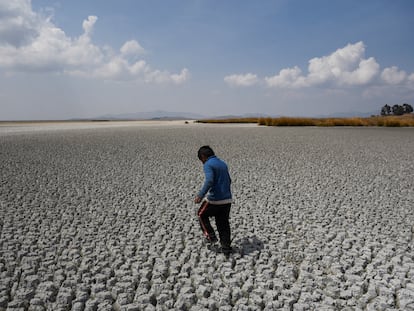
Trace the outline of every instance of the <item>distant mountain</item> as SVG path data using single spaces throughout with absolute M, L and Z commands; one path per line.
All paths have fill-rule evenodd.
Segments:
M 193 119 L 197 119 L 206 118 L 206 116 L 199 114 L 184 112 L 174 112 L 158 110 L 157 111 L 143 112 L 130 113 L 116 114 L 109 114 L 100 116 L 93 119 L 100 120 L 151 120 L 155 119 L 160 120 L 176 120 Z
M 131 113 L 115 114 L 108 114 L 97 117 L 91 119 L 98 120 L 184 120 L 191 119 L 189 120 L 212 119 L 223 119 L 246 118 L 273 117 L 277 117 L 277 116 L 261 113 L 248 113 L 237 115 L 223 115 L 209 116 L 188 112 L 175 112 L 159 110 L 154 111 L 142 112 Z M 373 112 L 340 112 L 323 115 L 317 115 L 313 117 L 320 118 L 329 118 L 362 117 L 369 117 L 372 115 L 379 115 L 378 111 Z
M 179 120 L 192 119 L 196 120 L 205 119 L 216 119 L 239 118 L 248 118 L 267 117 L 270 115 L 258 113 L 249 113 L 238 115 L 205 116 L 205 115 L 187 112 L 174 112 L 159 110 L 155 110 L 157 111 L 143 112 L 130 113 L 116 114 L 108 114 L 93 118 L 91 119 L 98 120 Z
M 246 118 L 256 118 L 267 117 L 271 117 L 270 115 L 261 113 L 244 113 L 246 114 L 236 115 L 223 115 L 211 117 L 206 117 L 204 118 L 215 119 L 227 119 Z

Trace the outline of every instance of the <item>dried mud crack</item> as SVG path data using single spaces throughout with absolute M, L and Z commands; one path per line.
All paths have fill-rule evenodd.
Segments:
M 113 128 L 0 133 L 0 310 L 335 310 L 414 310 L 414 178 L 414 129 L 350 128 L 248 128 L 233 126 L 191 126 L 151 127 L 128 126 Z M 194 211 L 193 197 L 202 183 L 203 173 L 195 153 L 200 144 L 210 144 L 229 165 L 233 179 L 234 202 L 231 213 L 233 243 L 237 251 L 228 258 L 203 244 Z

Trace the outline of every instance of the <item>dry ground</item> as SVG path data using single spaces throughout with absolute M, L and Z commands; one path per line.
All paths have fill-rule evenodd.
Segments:
M 205 125 L 141 126 L 131 124 L 120 127 L 61 128 L 14 130 L 0 130 L 0 310 L 310 310 L 414 310 L 414 241 L 413 237 L 414 175 L 414 130 L 398 128 L 288 128 Z M 228 259 L 203 245 L 192 201 L 203 180 L 202 167 L 196 157 L 196 151 L 201 144 L 210 144 L 219 156 L 228 162 L 232 176 L 235 201 L 232 207 L 231 220 L 234 245 L 238 251 Z

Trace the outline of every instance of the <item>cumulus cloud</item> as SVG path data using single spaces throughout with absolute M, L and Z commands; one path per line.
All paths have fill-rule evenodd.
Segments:
M 226 76 L 224 79 L 225 82 L 232 86 L 251 86 L 257 83 L 258 81 L 257 75 L 249 73 L 245 74 L 237 75 L 237 74 Z
M 97 20 L 97 17 L 95 16 L 89 16 L 88 19 L 83 21 L 82 26 L 84 30 L 84 35 L 87 39 L 92 34 L 93 28 Z
M 352 86 L 359 85 L 363 85 L 371 82 L 379 74 L 379 66 L 375 59 L 371 57 L 372 58 L 364 59 L 365 47 L 362 41 L 355 44 L 349 44 L 343 48 L 337 50 L 330 55 L 311 59 L 309 62 L 307 75 L 303 75 L 300 69 L 296 67 L 289 69 L 283 69 L 275 76 L 265 78 L 267 85 L 271 87 L 306 87 L 322 85 L 327 83 Z
M 127 41 L 121 48 L 120 51 L 122 55 L 127 55 L 125 56 L 132 55 L 137 55 L 142 54 L 146 51 L 145 50 L 136 40 L 129 40 L 131 41 Z
M 266 76 L 265 81 L 268 86 L 275 87 L 281 87 L 300 86 L 300 84 L 305 84 L 304 80 L 301 76 L 301 71 L 299 67 L 296 66 L 293 68 L 282 69 L 279 73 L 279 74 L 272 77 L 267 77 Z
M 364 85 L 372 82 L 374 78 L 378 75 L 379 71 L 379 64 L 375 61 L 372 57 L 368 59 L 363 59 L 359 62 L 358 66 L 355 70 L 347 72 L 347 71 L 343 72 L 340 78 L 339 82 L 348 85 Z
M 136 40 L 131 40 L 124 43 L 118 52 L 111 48 L 98 46 L 92 42 L 93 31 L 98 20 L 96 16 L 89 16 L 82 23 L 83 33 L 78 37 L 70 37 L 61 29 L 54 24 L 51 19 L 33 11 L 30 0 L 15 0 L 13 1 L 0 1 L 0 67 L 9 71 L 30 72 L 55 72 L 73 75 L 114 80 L 137 80 L 158 83 L 171 83 L 178 84 L 183 83 L 188 79 L 189 75 L 187 68 L 176 74 L 151 68 L 143 59 L 137 61 L 137 57 L 146 51 Z
M 188 69 L 184 68 L 179 74 L 172 74 L 170 77 L 174 83 L 179 84 L 180 84 L 186 81 L 189 77 L 189 73 Z
M 414 73 L 409 76 L 408 77 L 408 81 L 412 83 L 414 83 Z
M 385 68 L 381 74 L 381 77 L 386 83 L 391 84 L 399 84 L 405 80 L 407 79 L 407 75 L 405 71 L 400 70 L 395 66 L 391 66 L 393 67 Z
M 0 44 L 10 44 L 14 46 L 21 46 L 29 41 L 39 33 L 38 25 L 40 21 L 37 15 L 32 12 L 30 4 L 30 0 L 23 0 L 19 1 L 0 1 Z
M 373 57 L 365 58 L 365 46 L 363 42 L 358 42 L 354 44 L 349 44 L 342 48 L 338 49 L 329 55 L 310 59 L 308 63 L 307 73 L 305 73 L 297 66 L 282 69 L 276 74 L 272 76 L 264 77 L 263 81 L 266 86 L 273 88 L 298 88 L 322 86 L 350 87 L 355 86 L 361 86 L 375 84 L 386 84 L 390 85 L 401 84 L 410 84 L 412 79 L 408 74 L 396 67 L 385 68 L 381 73 L 380 66 Z M 255 74 L 250 73 L 246 75 L 230 75 L 224 78 L 229 85 L 246 86 L 250 86 L 261 81 Z

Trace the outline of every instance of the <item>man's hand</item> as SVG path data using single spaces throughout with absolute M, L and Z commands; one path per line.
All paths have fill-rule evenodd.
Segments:
M 196 196 L 194 200 L 195 203 L 200 203 L 202 200 L 202 198 L 198 196 Z

